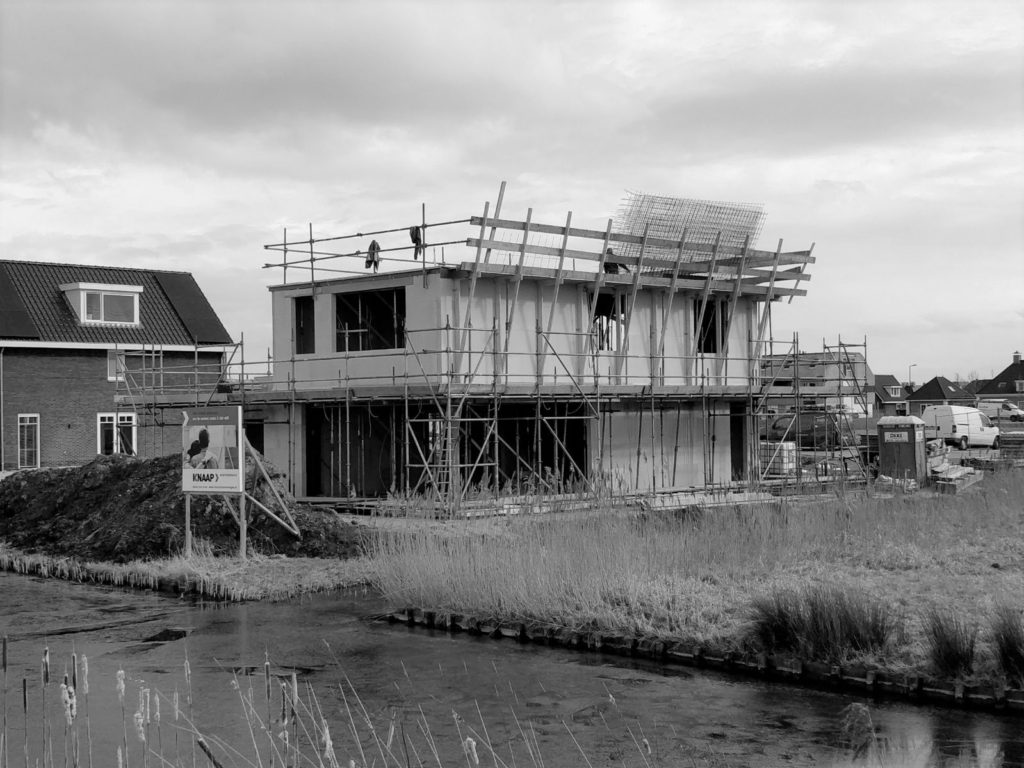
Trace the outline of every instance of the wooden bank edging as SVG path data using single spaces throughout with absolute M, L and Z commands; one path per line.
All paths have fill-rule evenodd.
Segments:
M 784 682 L 836 691 L 860 693 L 878 697 L 895 698 L 912 702 L 1024 713 L 1024 689 L 1010 688 L 1004 684 L 968 685 L 958 681 L 934 679 L 918 675 L 900 675 L 860 666 L 845 666 L 795 659 L 781 659 L 767 654 L 747 655 L 717 650 L 697 644 L 675 643 L 649 638 L 588 633 L 530 623 L 497 622 L 474 617 L 408 608 L 377 618 L 387 622 L 479 636 L 596 652 L 746 675 L 766 680 Z

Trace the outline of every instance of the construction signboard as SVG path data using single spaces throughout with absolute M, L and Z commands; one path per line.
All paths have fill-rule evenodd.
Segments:
M 238 406 L 222 406 L 187 409 L 183 411 L 182 442 L 182 457 L 183 465 L 182 490 L 187 493 L 242 493 L 244 489 L 244 434 L 242 426 L 242 409 Z

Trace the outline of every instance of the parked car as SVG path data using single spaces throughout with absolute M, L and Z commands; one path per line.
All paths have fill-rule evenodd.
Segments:
M 998 420 L 1006 420 L 1018 422 L 1024 421 L 1024 412 L 1014 403 L 1001 399 L 995 399 L 993 400 L 983 400 L 979 401 L 977 407 L 979 411 L 991 419 Z
M 856 436 L 846 421 L 832 413 L 815 412 L 811 413 L 791 413 L 778 416 L 770 423 L 766 438 L 771 441 L 796 441 L 801 447 L 818 448 L 827 448 L 856 445 L 858 441 Z
M 949 405 L 926 406 L 920 418 L 925 422 L 925 435 L 927 439 L 940 439 L 958 446 L 962 451 L 972 447 L 983 447 L 998 448 L 999 440 L 999 428 L 993 425 L 990 419 L 979 410 L 973 407 Z

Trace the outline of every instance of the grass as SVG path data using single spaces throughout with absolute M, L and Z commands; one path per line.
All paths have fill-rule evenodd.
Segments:
M 278 558 L 252 554 L 244 561 L 234 558 L 217 557 L 199 541 L 192 557 L 177 556 L 155 560 L 142 560 L 121 564 L 98 562 L 82 562 L 72 559 L 18 551 L 0 543 L 0 570 L 51 577 L 80 582 L 146 589 L 171 589 L 215 600 L 282 599 L 308 593 L 337 589 L 366 582 L 366 570 L 364 561 L 311 558 Z
M 929 662 L 927 608 L 941 599 L 963 623 L 983 625 L 995 598 L 1024 608 L 1024 474 L 1008 472 L 993 475 L 970 492 L 954 496 L 923 493 L 889 497 L 847 496 L 811 502 L 795 500 L 784 505 L 711 510 L 699 515 L 624 512 L 609 509 L 418 528 L 414 531 L 384 530 L 369 543 L 372 583 L 397 605 L 511 621 L 533 621 L 578 629 L 738 647 L 749 634 L 750 610 L 755 603 L 769 601 L 806 589 L 837 588 L 823 593 L 825 602 L 843 603 L 847 628 L 863 623 L 875 628 L 864 637 L 848 635 L 851 653 L 895 671 L 922 672 Z M 995 673 L 995 657 L 988 637 L 978 640 L 983 662 L 974 672 Z M 838 654 L 837 645 L 824 639 L 831 630 L 821 623 L 814 645 L 826 656 Z M 776 643 L 791 631 L 778 621 Z

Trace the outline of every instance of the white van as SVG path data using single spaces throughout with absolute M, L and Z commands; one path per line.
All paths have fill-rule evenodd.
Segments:
M 994 420 L 1024 421 L 1024 412 L 1015 404 L 1004 399 L 980 400 L 977 407 L 983 414 Z
M 989 418 L 976 408 L 951 405 L 926 406 L 920 418 L 925 422 L 925 439 L 942 439 L 964 450 L 970 447 L 983 447 L 998 448 L 999 438 L 999 428 L 994 426 Z

